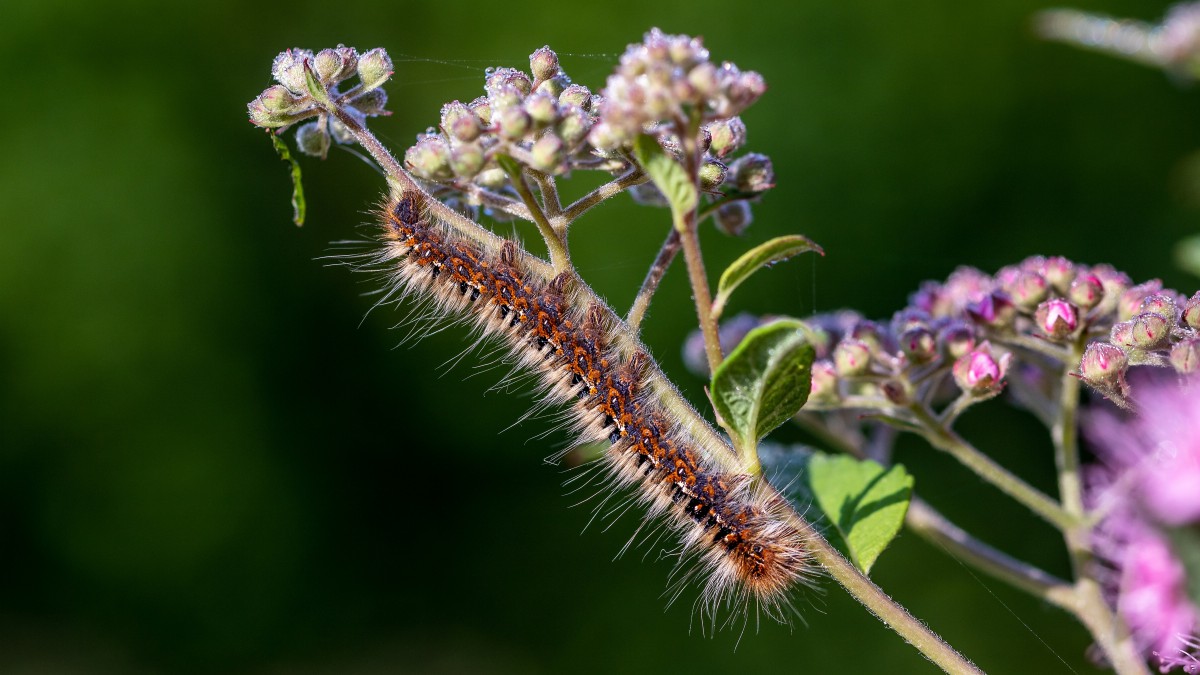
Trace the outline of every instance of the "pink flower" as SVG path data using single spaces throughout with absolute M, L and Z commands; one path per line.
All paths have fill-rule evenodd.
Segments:
M 1101 464 L 1090 466 L 1086 474 L 1088 507 L 1106 515 L 1092 536 L 1097 556 L 1112 567 L 1112 574 L 1103 579 L 1110 602 L 1127 624 L 1139 648 L 1149 658 L 1156 660 L 1162 673 L 1177 668 L 1197 673 L 1197 631 L 1200 627 L 1200 611 L 1188 597 L 1186 571 L 1162 529 L 1200 523 L 1200 393 L 1198 381 L 1181 387 L 1174 377 L 1142 378 L 1135 390 L 1138 415 L 1122 417 L 1106 410 L 1086 417 L 1088 436 L 1094 441 Z

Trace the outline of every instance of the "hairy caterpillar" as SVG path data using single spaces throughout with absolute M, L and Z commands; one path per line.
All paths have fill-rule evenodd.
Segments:
M 701 576 L 703 589 L 696 606 L 711 617 L 726 604 L 743 614 L 751 604 L 781 621 L 788 604 L 787 591 L 812 572 L 804 533 L 785 515 L 792 512 L 783 497 L 765 482 L 744 474 L 731 447 L 683 400 L 621 320 L 572 273 L 555 274 L 545 262 L 524 252 L 517 244 L 494 235 L 471 223 L 457 222 L 427 195 L 412 189 L 396 188 L 396 195 L 380 209 L 383 247 L 372 267 L 383 270 L 389 282 L 385 297 L 412 297 L 429 302 L 440 315 L 467 318 L 484 337 L 500 339 L 522 367 L 539 374 L 547 401 L 566 403 L 580 443 L 606 440 L 611 444 L 600 460 L 615 484 L 632 488 L 647 510 L 647 518 L 661 517 L 682 538 L 681 560 L 698 560 L 678 584 Z

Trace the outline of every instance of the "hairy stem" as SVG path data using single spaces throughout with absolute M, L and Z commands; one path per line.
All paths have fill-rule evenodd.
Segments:
M 550 223 L 545 212 L 533 194 L 525 179 L 524 172 L 519 164 L 510 158 L 498 162 L 509 176 L 514 187 L 533 217 L 533 221 L 538 228 L 547 246 L 550 256 L 550 262 L 557 273 L 565 272 L 571 269 L 570 257 L 563 234 Z
M 538 171 L 530 170 L 530 174 L 538 185 L 547 218 L 557 231 L 564 230 L 569 221 L 562 223 L 556 222 L 563 211 L 555 180 L 553 177 Z
M 1082 524 L 1082 519 L 1076 515 L 1068 512 L 1054 500 L 1002 467 L 989 457 L 975 448 L 956 433 L 942 424 L 922 405 L 912 405 L 909 409 L 920 425 L 920 433 L 931 445 L 948 453 L 969 469 L 1032 511 L 1063 532 Z
M 559 218 L 563 221 L 568 223 L 573 222 L 584 213 L 605 200 L 631 187 L 647 182 L 650 178 L 643 173 L 639 167 L 632 167 L 623 175 L 598 187 L 574 202 L 563 210 Z
M 980 670 L 894 600 L 850 563 L 806 521 L 789 511 L 793 525 L 809 537 L 810 550 L 817 562 L 853 597 L 884 623 L 945 672 L 956 674 L 982 674 Z
M 1085 513 L 1079 462 L 1077 418 L 1080 398 L 1080 380 L 1073 375 L 1086 345 L 1086 337 L 1081 337 L 1071 347 L 1061 378 L 1058 417 L 1051 430 L 1055 451 L 1060 498 L 1064 510 L 1077 522 L 1063 532 L 1076 580 L 1075 587 L 1078 609 L 1076 613 L 1092 634 L 1116 671 L 1123 675 L 1143 674 L 1149 672 L 1124 622 L 1108 606 L 1099 583 L 1093 575 L 1095 568 L 1090 539 L 1090 527 Z
M 680 249 L 680 236 L 678 230 L 672 228 L 662 245 L 640 288 L 628 315 L 626 322 L 632 331 L 637 332 L 647 310 L 651 300 L 661 280 Z
M 504 212 L 530 222 L 534 222 L 533 215 L 523 203 L 508 196 L 494 192 L 469 181 L 463 181 L 454 186 L 484 206 Z

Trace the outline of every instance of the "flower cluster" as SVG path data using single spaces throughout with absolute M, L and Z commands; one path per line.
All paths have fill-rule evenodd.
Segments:
M 812 391 L 807 409 L 834 409 L 885 400 L 893 406 L 955 393 L 939 385 L 948 373 L 964 404 L 990 398 L 1002 390 L 1011 370 L 1019 374 L 1017 396 L 1025 401 L 1054 400 L 1053 390 L 1064 367 L 1077 368 L 1077 376 L 1106 396 L 1123 405 L 1129 392 L 1124 375 L 1132 364 L 1169 365 L 1183 375 L 1200 369 L 1200 292 L 1188 301 L 1156 280 L 1134 285 L 1127 275 L 1106 265 L 1086 266 L 1058 257 L 1035 256 L 990 275 L 969 267 L 959 268 L 943 282 L 926 282 L 910 298 L 910 304 L 887 321 L 871 321 L 852 311 L 821 315 L 806 320 L 814 332 L 818 360 L 813 365 Z M 1087 343 L 1081 362 L 1074 362 L 1072 349 Z M 744 335 L 746 319 L 739 317 L 735 326 Z
M 1200 626 L 1200 610 L 1188 593 L 1187 577 L 1200 571 L 1185 568 L 1184 559 L 1195 559 L 1197 543 L 1181 533 L 1195 532 L 1200 523 L 1200 439 L 1195 432 L 1196 420 L 1200 420 L 1200 390 L 1194 381 L 1182 387 L 1172 378 L 1160 378 L 1139 382 L 1136 395 L 1138 415 L 1122 417 L 1109 409 L 1092 413 L 1085 426 L 1101 461 L 1087 468 L 1087 495 L 1089 509 L 1106 515 L 1093 535 L 1094 548 L 1106 567 L 1099 572 L 1111 604 L 1119 611 L 1144 655 L 1156 659 L 1164 672 L 1177 666 L 1188 672 L 1200 671 L 1195 635 Z
M 686 120 L 693 111 L 700 113 L 702 122 L 729 120 L 742 112 L 765 92 L 766 86 L 762 76 L 752 71 L 744 72 L 727 62 L 718 66 L 709 61 L 709 53 L 700 39 L 681 35 L 667 35 L 656 28 L 645 35 L 643 42 L 630 45 L 622 56 L 616 72 L 609 77 L 602 93 L 604 98 L 600 108 L 600 122 L 592 133 L 593 145 L 606 150 L 616 150 L 629 146 L 637 135 L 660 123 L 672 124 Z M 728 138 L 737 138 L 738 131 L 723 130 L 713 134 L 716 154 L 724 156 Z
M 392 62 L 385 50 L 377 48 L 360 55 L 354 48 L 340 45 L 333 49 L 325 49 L 315 54 L 309 50 L 296 48 L 280 53 L 272 65 L 272 75 L 278 84 L 269 87 L 247 105 L 251 122 L 265 128 L 282 130 L 304 120 L 317 118 L 298 127 L 296 131 L 297 145 L 302 152 L 310 155 L 324 157 L 333 141 L 346 144 L 354 142 L 353 136 L 341 122 L 329 116 L 322 106 L 323 100 L 335 102 L 356 122 L 362 123 L 367 117 L 390 114 L 384 108 L 388 98 L 381 86 L 392 75 Z M 341 92 L 339 86 L 353 77 L 358 77 L 358 83 Z
M 694 140 L 701 156 L 697 170 L 700 186 L 714 206 L 713 214 L 718 227 L 729 234 L 741 234 L 753 219 L 746 201 L 775 186 L 771 159 L 756 152 L 733 158 L 746 142 L 746 126 L 737 114 L 760 96 L 766 87 L 758 73 L 742 72 L 731 64 L 713 65 L 699 39 L 666 35 L 656 29 L 647 34 L 643 42 L 629 46 L 617 71 L 599 94 L 572 81 L 549 46 L 531 53 L 528 72 L 513 68 L 488 68 L 485 75 L 484 94 L 466 103 L 455 100 L 443 106 L 438 125 L 421 134 L 405 154 L 405 166 L 440 196 L 453 202 L 489 206 L 491 215 L 502 216 L 495 204 L 518 197 L 512 183 L 512 166 L 519 166 L 547 179 L 579 170 L 597 170 L 625 176 L 635 167 L 630 145 L 639 134 L 650 133 L 677 159 L 682 159 L 684 145 L 679 125 L 686 110 L 702 111 Z M 662 206 L 667 202 L 654 185 L 644 179 L 631 181 L 628 192 L 639 203 Z

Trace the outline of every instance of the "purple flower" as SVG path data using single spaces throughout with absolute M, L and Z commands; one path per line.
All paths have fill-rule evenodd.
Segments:
M 1107 514 L 1092 536 L 1097 555 L 1115 570 L 1105 581 L 1110 600 L 1128 626 L 1141 651 L 1155 658 L 1163 672 L 1178 667 L 1196 673 L 1196 632 L 1200 627 L 1200 612 L 1188 597 L 1186 571 L 1163 532 L 1164 528 L 1194 525 L 1200 521 L 1200 436 L 1195 432 L 1200 418 L 1200 389 L 1194 381 L 1181 386 L 1172 378 L 1144 378 L 1137 384 L 1136 416 L 1118 416 L 1116 412 L 1100 411 L 1087 417 L 1087 430 L 1102 463 L 1088 468 L 1088 507 Z

